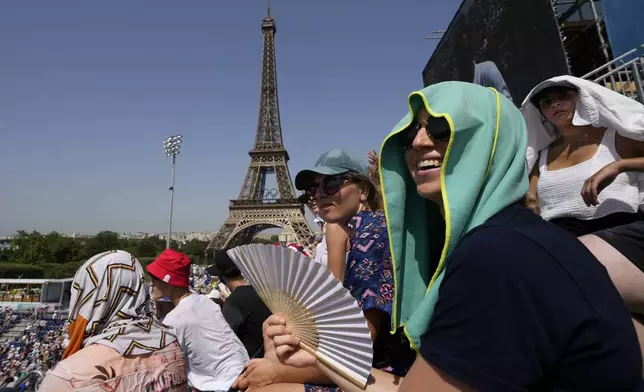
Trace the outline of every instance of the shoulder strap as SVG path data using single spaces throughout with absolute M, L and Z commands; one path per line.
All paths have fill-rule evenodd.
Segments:
M 539 169 L 540 173 L 547 171 L 547 165 L 548 147 L 545 148 L 539 152 Z

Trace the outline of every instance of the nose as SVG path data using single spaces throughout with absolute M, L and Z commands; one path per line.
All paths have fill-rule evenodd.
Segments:
M 427 132 L 426 127 L 421 127 L 418 131 L 412 143 L 412 147 L 416 150 L 431 149 L 435 147 L 435 142 L 429 136 Z
M 562 101 L 558 99 L 551 101 L 550 105 L 550 108 L 557 108 L 561 106 Z
M 314 199 L 313 197 L 312 203 L 317 204 L 318 201 L 327 196 L 323 191 L 322 188 L 323 188 L 321 183 L 317 183 L 316 185 L 315 183 L 315 188 L 313 193 Z

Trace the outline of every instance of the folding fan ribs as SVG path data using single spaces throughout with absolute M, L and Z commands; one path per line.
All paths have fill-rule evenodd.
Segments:
M 309 352 L 325 365 L 360 387 L 365 388 L 371 370 L 373 353 L 371 336 L 363 312 L 349 292 L 342 285 L 325 267 L 299 252 L 279 246 L 256 244 L 251 244 L 230 249 L 228 253 L 243 274 L 272 312 L 283 317 L 294 335 L 300 339 L 300 347 Z

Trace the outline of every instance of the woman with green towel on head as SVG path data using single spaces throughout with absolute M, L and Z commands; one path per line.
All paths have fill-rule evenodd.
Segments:
M 404 381 L 374 369 L 368 391 L 635 391 L 642 382 L 642 360 L 634 329 L 625 306 L 604 269 L 574 236 L 544 221 L 522 205 L 528 186 L 528 176 L 525 158 L 527 136 L 524 121 L 518 109 L 495 90 L 460 82 L 444 82 L 413 93 L 409 97 L 410 111 L 384 141 L 381 152 L 380 172 L 395 273 L 395 294 L 391 330 L 403 327 L 419 355 Z M 273 339 L 280 361 L 293 366 L 318 366 L 346 391 L 357 390 L 297 347 L 298 339 L 287 333 L 282 319 L 271 315 L 267 333 Z

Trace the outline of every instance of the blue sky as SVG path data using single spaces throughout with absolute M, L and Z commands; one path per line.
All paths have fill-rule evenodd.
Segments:
M 13 233 L 16 229 L 93 233 L 105 229 L 130 232 L 166 230 L 169 199 L 170 163 L 163 158 L 162 142 L 165 137 L 182 132 L 185 140 L 178 160 L 173 228 L 177 231 L 216 231 L 228 214 L 228 200 L 237 196 L 249 161 L 247 152 L 253 145 L 259 100 L 261 56 L 261 21 L 266 12 L 266 1 L 164 0 L 95 2 L 59 0 L 5 2 L 0 13 L 0 165 L 3 174 L 0 189 L 0 235 Z M 328 149 L 340 147 L 364 154 L 376 148 L 405 111 L 408 93 L 422 86 L 421 71 L 438 41 L 424 39 L 434 30 L 446 28 L 459 5 L 459 0 L 329 0 L 325 1 L 272 0 L 272 13 L 277 23 L 276 50 L 282 128 L 293 176 Z

